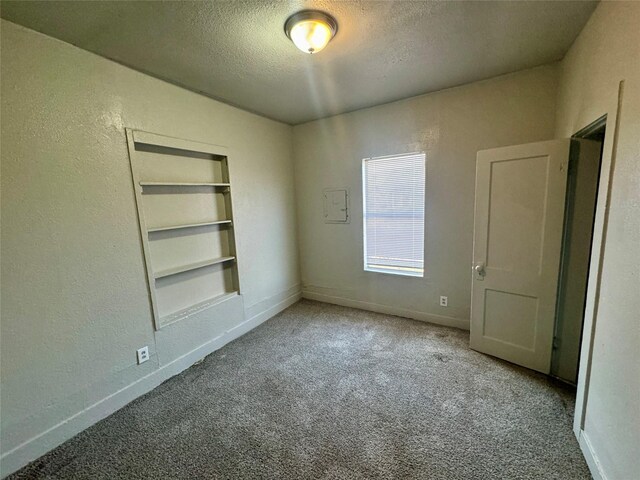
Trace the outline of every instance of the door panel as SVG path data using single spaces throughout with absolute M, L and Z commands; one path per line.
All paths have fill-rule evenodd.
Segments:
M 540 259 L 535 255 L 522 255 L 521 246 L 525 241 L 529 246 L 530 251 L 540 253 L 542 240 L 540 232 L 543 231 L 543 210 L 537 207 L 544 203 L 546 180 L 546 172 L 540 163 L 547 161 L 543 156 L 530 158 L 498 161 L 490 163 L 490 189 L 489 216 L 491 220 L 489 224 L 486 263 L 493 268 L 505 271 L 539 269 Z M 517 230 L 512 227 L 518 225 Z
M 477 162 L 474 245 L 474 270 L 472 290 L 471 348 L 541 372 L 549 373 L 552 349 L 568 163 L 570 143 L 568 139 L 478 151 Z
M 538 306 L 538 299 L 532 296 L 522 295 L 497 290 L 485 289 L 485 317 L 483 337 L 514 345 L 519 345 L 530 350 L 535 347 L 536 321 Z M 516 316 L 512 315 L 516 310 L 520 314 Z

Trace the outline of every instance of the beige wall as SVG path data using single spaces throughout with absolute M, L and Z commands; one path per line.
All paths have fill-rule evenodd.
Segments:
M 552 65 L 321 120 L 294 127 L 294 150 L 303 290 L 306 297 L 398 314 L 469 329 L 476 151 L 487 148 L 553 139 L 557 74 L 556 66 Z M 368 157 L 423 150 L 427 156 L 425 277 L 421 279 L 388 275 L 363 271 L 361 159 Z M 323 224 L 322 190 L 328 187 L 349 187 L 351 195 L 352 222 L 347 224 Z M 448 295 L 449 307 L 439 307 L 439 295 Z
M 234 335 L 269 317 L 293 299 L 299 290 L 290 127 L 225 105 L 152 78 L 56 40 L 2 20 L 2 138 L 2 271 L 1 382 L 2 469 L 4 473 L 35 457 L 161 381 L 231 337 L 218 337 L 248 319 Z M 154 334 L 125 136 L 126 127 L 227 146 L 231 149 L 230 170 L 233 183 L 235 224 L 243 302 L 207 311 Z M 136 366 L 136 348 L 150 346 L 151 361 Z
M 605 196 L 598 197 L 600 215 L 596 219 L 596 226 L 605 224 L 604 252 L 599 282 L 599 303 L 587 305 L 587 314 L 595 308 L 595 332 L 593 340 L 588 334 L 583 344 L 579 379 L 588 377 L 586 353 L 592 340 L 593 346 L 583 434 L 580 442 L 590 458 L 592 471 L 611 480 L 637 478 L 640 467 L 640 308 L 640 2 L 602 2 L 562 62 L 556 132 L 558 137 L 569 136 L 607 112 L 609 116 L 605 141 L 605 168 L 613 165 L 608 220 L 604 215 Z M 618 85 L 622 79 L 624 84 L 616 143 L 614 136 Z M 590 290 L 598 283 L 598 278 L 591 276 Z M 605 184 L 611 170 L 606 168 L 603 174 Z M 596 264 L 600 250 L 598 243 L 596 247 Z M 579 389 L 579 398 L 584 391 Z

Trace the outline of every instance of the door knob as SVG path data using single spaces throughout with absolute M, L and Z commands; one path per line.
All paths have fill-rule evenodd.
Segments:
M 476 274 L 476 279 L 482 280 L 486 274 L 485 268 L 485 264 L 483 263 L 479 263 L 475 265 L 474 270 Z

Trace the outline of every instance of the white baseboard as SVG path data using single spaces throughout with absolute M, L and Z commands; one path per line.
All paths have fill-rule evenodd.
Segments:
M 220 335 L 212 339 L 143 377 L 104 398 L 3 454 L 0 458 L 0 477 L 4 477 L 16 471 L 92 425 L 112 414 L 140 396 L 152 390 L 165 381 L 188 368 L 196 362 L 251 330 L 296 302 L 301 298 L 301 291 L 289 296 Z
M 470 326 L 470 321 L 446 316 L 430 314 L 403 308 L 350 299 L 342 297 L 334 296 L 303 290 L 302 297 L 307 299 L 354 308 L 409 318 L 430 323 L 457 328 L 465 330 L 469 330 Z
M 584 431 L 580 431 L 578 439 L 581 450 L 589 468 L 592 476 L 594 480 L 607 480 L 607 477 L 602 469 L 602 467 L 594 451 L 591 443 L 587 435 Z

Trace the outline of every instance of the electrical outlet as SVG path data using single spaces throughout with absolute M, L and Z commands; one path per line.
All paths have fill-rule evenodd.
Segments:
M 138 364 L 141 364 L 149 360 L 149 352 L 148 345 L 137 350 L 137 358 Z
M 449 306 L 448 305 L 448 297 L 446 296 L 440 296 L 440 306 L 445 307 Z

